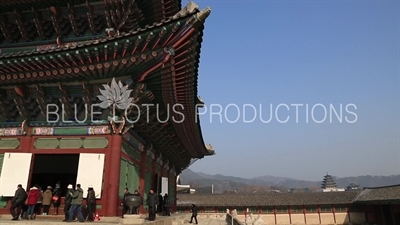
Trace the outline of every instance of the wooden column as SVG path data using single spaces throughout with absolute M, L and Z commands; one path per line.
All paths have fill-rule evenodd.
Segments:
M 141 195 L 143 199 L 143 205 L 140 206 L 139 213 L 141 214 L 145 214 L 146 212 L 144 208 L 145 200 L 144 198 L 145 194 L 145 181 L 146 167 L 147 153 L 147 149 L 144 149 L 144 150 L 141 154 L 140 172 L 139 188 L 139 192 Z
M 292 224 L 291 211 L 291 207 L 289 206 L 291 205 L 287 206 L 289 215 L 289 223 Z
M 335 212 L 336 214 L 335 210 L 335 206 L 333 205 L 331 205 L 332 209 L 332 211 L 334 219 L 334 223 L 336 224 L 336 215 Z
M 319 224 L 321 224 L 321 220 L 320 209 L 320 204 L 319 206 L 318 204 L 317 209 L 319 220 Z
M 122 139 L 122 135 L 111 135 L 111 146 L 109 154 L 109 158 L 107 161 L 107 169 L 111 171 L 109 171 L 107 179 L 105 179 L 106 183 L 105 187 L 104 187 L 107 191 L 106 209 L 105 216 L 117 216 L 118 212 L 118 203 L 119 187 L 120 169 L 121 157 Z
M 307 224 L 306 210 L 306 208 L 304 204 L 302 207 L 302 210 L 304 217 L 305 224 Z
M 394 205 L 389 203 L 389 208 L 391 215 L 392 219 L 392 223 L 395 223 L 396 222 L 395 213 L 395 209 Z
M 31 133 L 31 127 L 28 127 L 27 133 L 26 136 L 21 136 L 20 139 L 20 146 L 21 152 L 29 153 L 32 147 L 32 136 L 30 135 Z
M 381 216 L 383 224 L 384 225 L 388 224 L 387 223 L 385 216 L 384 211 L 382 204 L 380 204 L 380 208 Z
M 156 156 L 153 160 L 152 158 L 152 169 L 151 167 L 152 181 L 151 188 L 153 189 L 154 193 L 158 195 L 157 184 L 158 183 L 154 184 L 153 181 L 154 183 L 154 176 L 156 173 L 156 169 L 157 161 Z

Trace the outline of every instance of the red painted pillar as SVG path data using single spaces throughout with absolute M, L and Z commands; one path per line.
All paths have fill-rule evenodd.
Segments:
M 147 155 L 146 153 L 147 149 L 146 149 L 142 152 L 141 156 L 140 173 L 139 188 L 139 192 L 141 195 L 143 199 L 145 195 L 145 179 L 146 165 Z M 145 214 L 146 212 L 144 208 L 145 200 L 144 198 L 143 200 L 143 205 L 140 206 L 139 213 L 141 214 Z
M 107 168 L 110 169 L 108 179 L 104 180 L 106 184 L 104 188 L 107 189 L 107 193 L 106 208 L 105 216 L 117 216 L 118 212 L 118 202 L 119 188 L 120 168 L 121 158 L 122 136 L 120 135 L 112 135 L 111 140 L 111 145 L 109 157 L 107 165 Z
M 22 152 L 29 153 L 32 147 L 32 136 L 30 135 L 31 133 L 31 127 L 28 127 L 27 133 L 26 136 L 22 136 L 20 139 L 20 148 Z

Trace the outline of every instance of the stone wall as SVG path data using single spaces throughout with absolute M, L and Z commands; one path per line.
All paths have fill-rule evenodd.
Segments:
M 277 214 L 250 214 L 246 216 L 244 215 L 238 215 L 234 209 L 233 211 L 233 225 L 251 225 L 278 224 L 284 224 L 303 225 L 308 224 L 315 225 L 319 224 L 324 225 L 332 224 L 339 225 L 347 225 L 366 224 L 365 215 L 363 212 L 355 212 L 349 213 L 349 216 L 346 212 L 332 213 L 314 213 L 304 214 L 300 213 L 294 214 L 285 213 Z M 232 217 L 228 209 L 226 214 L 218 213 L 202 213 L 198 214 L 198 218 L 210 218 L 223 220 L 224 216 L 227 224 L 232 225 Z

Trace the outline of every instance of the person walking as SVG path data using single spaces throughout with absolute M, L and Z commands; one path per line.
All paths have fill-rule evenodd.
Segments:
M 72 195 L 71 207 L 69 213 L 69 218 L 67 222 L 72 222 L 75 214 L 76 213 L 80 222 L 84 222 L 84 218 L 81 211 L 81 208 L 83 200 L 83 191 L 80 184 L 77 184 L 76 187 L 77 187 L 75 191 Z M 69 194 L 71 194 L 70 192 Z
M 43 193 L 43 198 L 42 202 L 43 208 L 43 215 L 48 215 L 49 213 L 50 206 L 52 201 L 52 188 L 53 187 L 49 186 L 45 189 L 47 190 Z
M 155 221 L 156 217 L 156 206 L 158 203 L 158 197 L 151 188 L 150 190 L 146 200 L 148 206 L 149 216 L 149 221 Z
M 87 205 L 87 212 L 88 216 L 87 220 L 90 221 L 94 221 L 94 217 L 93 216 L 95 208 L 95 204 L 96 198 L 95 192 L 93 188 L 89 186 L 87 193 L 87 199 L 86 197 Z
M 193 219 L 195 220 L 196 224 L 198 224 L 197 217 L 197 208 L 195 204 L 192 204 L 192 214 L 191 219 L 189 223 L 192 223 Z
M 164 196 L 163 201 L 164 205 L 163 209 L 164 209 L 163 215 L 166 216 L 170 216 L 169 203 L 170 205 L 169 197 L 167 193 Z
M 65 222 L 69 220 L 69 211 L 71 207 L 72 197 L 74 194 L 73 185 L 71 184 L 70 183 L 67 187 L 67 193 L 64 200 L 64 211 L 65 219 L 62 221 Z
M 34 210 L 37 203 L 37 201 L 40 196 L 40 192 L 38 188 L 37 187 L 34 187 L 30 188 L 27 199 L 26 204 L 28 206 L 27 211 L 25 215 L 25 219 L 34 219 Z
M 17 189 L 15 192 L 15 194 L 11 202 L 12 202 L 12 204 L 10 208 L 10 212 L 12 216 L 12 220 L 18 220 L 21 213 L 21 210 L 24 205 L 25 201 L 27 197 L 27 194 L 25 190 L 20 183 L 19 185 L 18 183 Z M 16 209 L 16 213 L 15 211 Z

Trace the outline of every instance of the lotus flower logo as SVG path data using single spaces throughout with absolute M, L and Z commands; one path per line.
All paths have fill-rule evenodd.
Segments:
M 116 107 L 121 110 L 124 110 L 128 108 L 130 104 L 133 100 L 133 97 L 130 97 L 132 90 L 128 90 L 128 85 L 123 86 L 123 85 L 120 80 L 117 84 L 114 77 L 113 79 L 110 86 L 106 84 L 103 84 L 104 90 L 100 89 L 99 90 L 101 94 L 102 95 L 97 95 L 97 97 L 101 102 L 98 106 L 105 109 L 113 105 L 113 110 Z

